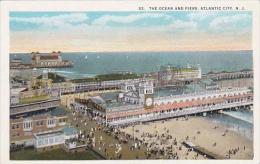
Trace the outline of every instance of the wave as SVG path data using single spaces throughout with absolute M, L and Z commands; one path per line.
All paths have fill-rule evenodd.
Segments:
M 77 72 L 65 71 L 55 70 L 51 70 L 51 72 L 60 73 L 71 74 L 75 74 Z
M 238 114 L 240 113 L 234 112 L 230 112 L 222 111 L 221 113 L 232 117 L 243 121 L 247 122 L 251 124 L 253 124 L 253 120 L 250 120 L 250 118 L 247 118 L 241 115 L 243 113 Z

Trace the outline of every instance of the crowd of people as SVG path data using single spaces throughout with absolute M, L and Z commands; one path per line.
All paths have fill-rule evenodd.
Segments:
M 137 133 L 141 133 L 137 130 L 134 131 L 135 135 L 140 137 L 135 138 L 135 140 L 139 140 L 139 142 L 145 145 L 146 149 L 146 158 L 153 158 L 174 159 L 181 159 L 181 157 L 180 152 L 181 152 L 185 151 L 184 156 L 185 159 L 197 159 L 199 155 L 198 153 L 193 152 L 193 150 L 188 148 L 184 147 L 181 141 L 178 141 L 176 137 L 170 135 L 169 130 L 166 126 L 162 129 L 157 129 L 156 125 L 155 124 L 154 129 L 155 133 L 143 132 L 140 134 Z M 189 136 L 187 136 L 185 140 L 189 140 Z M 163 125 L 164 121 L 162 121 Z
M 107 158 L 108 159 L 121 159 L 123 155 L 127 156 L 127 154 L 123 152 L 123 148 L 122 144 L 127 145 L 128 149 L 129 150 L 125 150 L 127 153 L 132 152 L 133 154 L 137 154 L 133 152 L 137 150 L 141 152 L 141 143 L 133 142 L 133 138 L 129 135 L 123 132 L 120 132 L 118 129 L 110 127 L 106 127 L 104 124 L 96 122 L 89 114 L 80 112 L 75 110 L 73 110 L 71 115 L 72 119 L 71 124 L 76 127 L 79 131 L 79 135 L 78 139 L 87 143 L 91 149 L 95 150 L 96 151 Z M 107 139 L 109 135 L 115 142 L 109 143 L 111 142 L 106 141 L 106 137 Z M 139 158 L 139 155 L 135 155 L 135 158 Z
M 226 155 L 227 158 L 230 159 L 232 155 L 233 157 L 235 155 L 240 151 L 241 151 L 240 147 L 235 148 L 229 149 Z M 246 147 L 244 145 L 242 150 L 245 151 Z
M 142 132 L 137 129 L 135 129 L 136 123 L 131 124 L 127 126 L 115 127 L 108 127 L 103 124 L 98 122 L 88 113 L 83 113 L 76 110 L 72 112 L 72 122 L 79 130 L 79 138 L 87 143 L 89 147 L 97 151 L 108 159 L 125 159 L 132 153 L 135 159 L 203 159 L 208 158 L 200 154 L 195 151 L 191 148 L 183 146 L 183 141 L 188 142 L 192 142 L 196 140 L 197 135 L 201 135 L 201 131 L 198 130 L 194 136 L 187 136 L 182 139 L 179 139 L 173 134 L 169 132 L 171 130 L 164 126 L 157 128 L 155 124 L 153 132 Z M 226 157 L 228 160 L 233 155 L 234 155 L 241 150 L 238 148 L 228 150 Z M 131 133 L 127 133 L 122 129 L 132 127 L 132 132 Z M 108 142 L 107 138 L 109 137 L 113 138 L 113 142 Z M 184 121 L 186 121 L 190 118 L 186 117 L 181 119 Z M 216 148 L 217 142 L 215 142 L 211 145 Z M 227 134 L 229 130 L 225 130 L 223 134 Z M 218 126 L 214 126 L 213 129 L 218 129 Z M 160 122 L 163 125 L 166 120 Z M 142 156 L 140 156 L 140 152 L 144 152 Z M 177 122 L 180 118 L 176 118 Z M 142 123 L 145 124 L 151 124 L 149 123 Z

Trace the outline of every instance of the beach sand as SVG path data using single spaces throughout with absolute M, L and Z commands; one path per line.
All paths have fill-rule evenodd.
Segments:
M 176 138 L 179 143 L 183 141 L 187 141 L 204 148 L 211 152 L 221 156 L 225 157 L 230 149 L 234 149 L 239 147 L 239 151 L 235 155 L 231 155 L 229 159 L 253 159 L 253 141 L 250 140 L 233 131 L 228 131 L 225 136 L 222 136 L 226 129 L 218 124 L 216 124 L 205 118 L 201 117 L 189 117 L 188 119 L 178 118 L 170 119 L 166 121 L 160 121 L 152 122 L 141 125 L 135 125 L 134 130 L 135 131 L 134 135 L 140 139 L 143 132 L 153 134 L 155 134 L 157 130 L 159 135 L 166 133 L 165 128 L 169 130 L 169 134 Z M 127 127 L 128 128 L 119 129 L 133 136 L 133 128 L 134 127 Z M 181 160 L 185 155 L 179 155 Z M 188 135 L 190 139 L 186 140 L 186 138 Z M 179 154 L 185 153 L 182 150 Z M 200 134 L 196 133 L 200 130 Z M 216 146 L 212 145 L 216 142 Z M 245 150 L 243 149 L 245 145 Z M 217 128 L 213 127 L 217 126 Z
M 246 138 L 238 133 L 229 130 L 224 137 L 222 135 L 226 130 L 226 128 L 218 124 L 214 123 L 208 119 L 203 117 L 189 117 L 188 120 L 183 118 L 177 118 L 169 119 L 163 123 L 163 121 L 159 121 L 151 122 L 140 125 L 135 125 L 134 130 L 140 130 L 134 133 L 135 137 L 141 139 L 142 132 L 153 134 L 155 134 L 157 130 L 159 135 L 167 132 L 163 129 L 166 128 L 169 130 L 169 134 L 176 138 L 179 146 L 182 141 L 186 141 L 186 137 L 189 136 L 189 141 L 196 145 L 204 148 L 211 152 L 221 156 L 225 157 L 230 149 L 234 149 L 239 147 L 240 150 L 234 155 L 229 156 L 232 159 L 253 159 L 253 141 Z M 61 97 L 61 104 L 64 106 L 68 106 L 73 101 L 75 97 L 85 98 L 90 95 L 92 96 L 100 92 L 92 92 L 87 94 L 81 93 L 77 94 L 65 95 Z M 178 153 L 179 159 L 194 159 L 194 156 L 198 153 L 191 152 L 186 156 L 187 150 L 183 145 L 183 150 L 176 150 L 177 146 L 175 149 Z M 133 136 L 133 127 L 131 126 L 129 127 L 120 129 L 120 130 Z M 196 159 L 205 159 L 200 154 Z M 200 130 L 200 134 L 196 133 Z M 216 146 L 212 145 L 216 142 Z M 215 126 L 218 126 L 215 130 Z M 245 150 L 243 149 L 245 145 Z M 131 159 L 132 158 L 126 158 Z

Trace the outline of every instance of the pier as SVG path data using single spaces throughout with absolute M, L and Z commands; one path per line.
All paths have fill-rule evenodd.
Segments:
M 192 143 L 183 141 L 182 143 L 185 147 L 189 148 L 198 153 L 208 158 L 209 159 L 225 159 L 223 156 L 213 153 L 207 150 L 206 149 L 199 146 L 197 146 Z
M 219 104 L 203 107 L 194 107 L 176 110 L 175 111 L 159 113 L 153 113 L 141 116 L 131 118 L 127 119 L 120 120 L 109 122 L 108 125 L 115 126 L 119 126 L 131 123 L 140 122 L 148 122 L 158 120 L 168 119 L 169 118 L 180 117 L 197 114 L 211 112 L 222 110 L 227 110 L 234 109 L 242 107 L 245 107 L 253 105 L 253 101 L 247 101 L 243 102 L 239 102 L 229 103 Z

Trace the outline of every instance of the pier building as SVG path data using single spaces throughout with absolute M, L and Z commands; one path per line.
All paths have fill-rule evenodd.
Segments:
M 55 52 L 45 54 L 37 52 L 32 52 L 32 67 L 43 68 L 61 67 L 70 67 L 74 64 L 73 63 L 67 60 L 63 60 L 61 56 L 61 52 L 57 52 L 53 51 Z
M 209 112 L 228 109 L 237 109 L 241 107 L 246 107 L 248 108 L 253 105 L 253 95 L 252 90 L 245 88 L 236 88 L 221 90 L 211 90 L 198 92 L 177 94 L 178 95 L 165 95 L 157 96 L 158 89 L 154 89 L 151 85 L 146 85 L 150 83 L 141 81 L 140 84 L 147 84 L 145 85 L 141 85 L 137 88 L 133 85 L 126 84 L 125 89 L 118 92 L 108 92 L 100 94 L 97 96 L 86 99 L 77 99 L 71 104 L 74 109 L 89 113 L 100 123 L 103 123 L 109 126 L 119 126 L 141 122 L 156 120 L 193 114 Z

